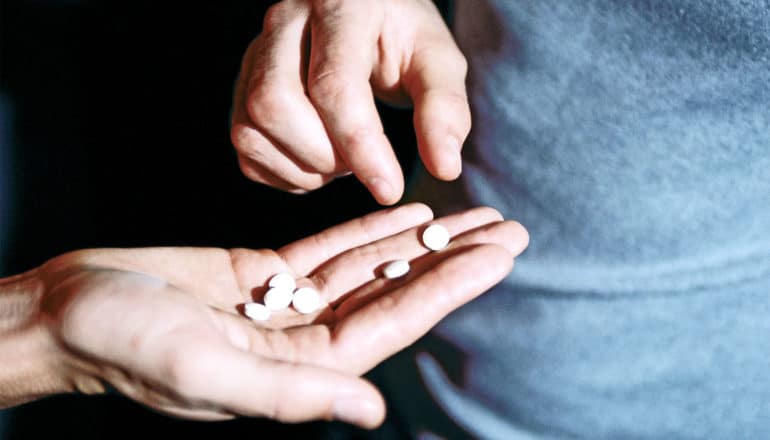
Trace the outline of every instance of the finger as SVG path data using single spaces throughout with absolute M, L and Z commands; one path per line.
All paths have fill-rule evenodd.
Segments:
M 337 174 L 344 171 L 344 164 L 334 151 L 321 119 L 305 93 L 305 79 L 303 73 L 307 69 L 306 41 L 308 37 L 307 24 L 310 12 L 306 3 L 292 4 L 281 2 L 271 7 L 265 17 L 263 31 L 255 45 L 256 58 L 249 73 L 246 107 L 251 121 L 288 155 L 306 170 L 322 174 Z
M 249 47 L 244 56 L 234 92 L 233 111 L 231 118 L 231 141 L 238 152 L 239 167 L 244 175 L 251 180 L 282 190 L 290 192 L 297 192 L 301 189 L 295 185 L 291 184 L 281 177 L 268 170 L 257 161 L 259 152 L 275 147 L 260 134 L 249 118 L 246 109 L 246 102 L 250 73 L 253 68 L 256 51 L 257 39 Z
M 503 247 L 515 258 L 526 248 L 528 241 L 528 233 L 518 222 L 506 221 L 488 224 L 464 233 L 454 239 L 444 251 L 428 253 L 420 256 L 410 262 L 410 271 L 406 276 L 392 280 L 381 277 L 360 287 L 350 294 L 338 299 L 332 320 L 342 319 L 367 303 L 372 301 L 380 295 L 388 292 L 406 283 L 437 264 L 442 260 L 454 254 L 456 249 L 468 248 L 468 246 L 483 244 L 495 244 Z
M 253 354 L 230 347 L 220 341 L 209 338 L 197 338 L 195 344 L 180 356 L 171 357 L 165 372 L 170 375 L 172 387 L 188 400 L 196 405 L 220 407 L 225 411 L 247 416 L 266 417 L 284 422 L 298 422 L 320 419 L 329 420 L 334 419 L 341 420 L 367 428 L 373 428 L 380 424 L 384 416 L 384 401 L 374 386 L 360 378 L 317 367 L 261 359 Z
M 147 382 L 136 382 L 128 379 L 127 372 L 122 369 L 108 368 L 103 369 L 104 378 L 109 382 L 116 391 L 126 397 L 165 414 L 180 418 L 210 421 L 218 421 L 232 419 L 234 415 L 216 408 L 191 407 L 180 401 L 177 396 L 170 395 L 167 388 L 162 386 L 158 387 L 148 386 Z
M 319 166 L 315 167 L 298 161 L 284 145 L 259 131 L 269 132 L 264 128 L 257 127 L 249 114 L 258 115 L 257 120 L 270 120 L 271 115 L 292 116 L 283 114 L 284 110 L 274 108 L 276 92 L 263 92 L 276 90 L 280 93 L 288 87 L 265 80 L 266 77 L 274 77 L 278 75 L 263 73 L 272 71 L 276 49 L 269 46 L 273 40 L 278 41 L 291 40 L 291 36 L 298 34 L 302 38 L 302 29 L 296 30 L 298 21 L 301 25 L 302 18 L 291 20 L 293 16 L 287 13 L 270 13 L 265 20 L 267 30 L 249 46 L 243 61 L 235 92 L 231 129 L 231 139 L 239 153 L 241 169 L 249 179 L 290 192 L 299 193 L 318 188 L 336 176 L 319 174 L 318 169 L 322 171 L 328 160 L 314 154 L 320 150 L 304 146 L 298 150 L 308 153 Z M 307 136 L 327 142 L 326 154 L 338 162 L 317 115 L 307 99 L 303 98 L 306 106 L 311 108 L 315 122 L 311 119 L 307 128 L 291 134 L 302 144 Z M 291 60 L 295 54 L 298 60 L 302 54 L 292 52 L 280 46 L 281 58 Z M 286 10 L 282 3 L 272 7 L 271 11 Z M 279 33 L 289 37 L 273 38 L 277 29 L 286 29 Z M 295 74 L 297 83 L 302 84 L 298 68 Z M 278 134 L 280 139 L 285 139 L 284 132 L 268 133 Z M 287 26 L 279 26 L 279 20 L 288 21 Z M 312 130 L 314 125 L 322 129 Z
M 278 311 L 273 316 L 278 319 L 278 327 L 269 321 L 265 326 L 271 328 L 327 323 L 333 323 L 336 317 L 332 308 L 342 302 L 347 302 L 350 294 L 358 295 L 360 289 L 369 289 L 368 284 L 380 276 L 383 264 L 396 259 L 405 259 L 410 260 L 428 252 L 422 244 L 419 236 L 426 224 L 422 224 L 394 235 L 346 251 L 324 263 L 307 278 L 297 278 L 297 287 L 312 287 L 320 293 L 322 303 L 315 312 L 308 314 L 298 314 L 291 310 Z M 501 222 L 501 215 L 492 208 L 477 208 L 472 210 L 446 217 L 439 220 L 454 235 L 473 230 L 473 235 L 458 237 L 458 243 L 452 245 L 471 243 L 475 244 L 488 242 L 503 245 L 517 254 L 526 246 L 527 234 L 521 225 L 515 222 Z M 487 228 L 479 227 L 486 224 Z
M 428 252 L 422 242 L 420 235 L 425 228 L 425 224 L 347 251 L 323 265 L 309 277 L 325 301 L 333 304 L 349 292 L 376 278 L 382 265 L 397 259 L 411 260 Z M 486 224 L 500 222 L 503 218 L 495 209 L 481 207 L 444 217 L 430 223 L 437 223 L 445 227 L 452 237 Z
M 467 71 L 467 62 L 448 33 L 441 35 L 434 44 L 428 44 L 414 53 L 404 79 L 404 86 L 415 104 L 414 119 L 419 152 L 427 170 L 438 179 L 452 180 L 458 177 L 461 171 L 461 148 L 471 128 L 471 118 L 465 83 Z
M 140 402 L 156 410 L 172 417 L 195 420 L 202 421 L 224 421 L 233 419 L 236 416 L 221 411 L 217 411 L 185 408 L 178 405 L 170 405 L 166 406 L 158 405 L 147 405 L 146 402 Z
M 240 154 L 238 155 L 239 167 L 244 176 L 251 180 L 277 189 L 295 194 L 302 194 L 307 192 L 307 190 L 290 183 L 269 171 L 256 161 Z
M 368 189 L 380 204 L 392 204 L 399 200 L 403 192 L 403 175 L 393 150 L 385 135 L 376 109 L 370 79 L 375 59 L 382 15 L 375 10 L 384 6 L 380 2 L 360 1 L 345 2 L 314 2 L 313 17 L 311 21 L 312 45 L 308 76 L 308 93 L 324 124 L 334 146 L 348 167 Z
M 324 325 L 316 325 L 322 322 L 331 323 L 339 322 L 365 305 L 413 280 L 456 253 L 458 249 L 463 250 L 473 245 L 484 244 L 496 244 L 502 246 L 513 256 L 519 255 L 529 242 L 527 232 L 519 223 L 511 221 L 494 221 L 455 236 L 447 248 L 440 252 L 432 252 L 425 254 L 425 249 L 418 249 L 415 254 L 422 255 L 410 262 L 411 269 L 408 275 L 394 280 L 370 277 L 350 294 L 336 300 L 338 304 L 334 310 L 326 309 L 319 314 L 295 316 L 289 313 L 275 315 L 281 319 L 282 327 L 303 326 L 279 332 L 255 331 L 254 325 L 245 325 L 244 320 L 227 314 L 235 328 L 231 333 L 239 336 L 232 341 L 241 341 L 239 346 L 246 346 L 259 353 L 269 353 L 271 357 L 275 357 L 292 362 L 312 363 L 317 365 L 334 368 L 339 360 L 329 357 L 330 329 Z M 364 271 L 348 266 L 348 262 L 356 264 L 354 256 L 353 261 L 342 262 L 346 259 L 341 257 L 337 267 L 351 278 Z M 396 240 L 386 239 L 391 241 L 395 252 L 411 253 L 410 247 L 421 247 L 408 243 L 400 243 Z M 275 352 L 272 348 L 278 346 L 284 349 L 280 352 Z M 265 327 L 277 328 L 268 322 Z M 409 237 L 409 242 L 416 242 L 415 238 Z M 388 245 L 381 248 L 384 253 Z M 447 224 L 442 218 L 441 224 Z
M 450 256 L 455 254 L 457 249 L 467 249 L 471 246 L 482 244 L 492 244 L 502 246 L 515 258 L 527 247 L 529 238 L 527 232 L 519 222 L 509 221 L 501 221 L 487 224 L 477 228 L 467 231 L 452 239 L 447 248 L 439 252 L 423 253 L 410 262 L 410 271 L 406 276 L 392 280 L 381 277 L 357 289 L 340 301 L 334 311 L 334 318 L 339 320 L 350 314 L 365 304 L 372 301 L 381 294 L 384 294 L 407 283 L 412 279 L 420 275 Z
M 289 190 L 313 190 L 318 188 L 335 176 L 326 176 L 305 168 L 296 162 L 285 152 L 281 146 L 267 137 L 256 128 L 252 127 L 242 111 L 236 111 L 233 116 L 233 126 L 232 130 L 233 142 L 237 147 L 240 155 L 259 165 L 259 167 L 273 177 L 266 181 L 285 181 L 289 186 Z M 286 189 L 284 186 L 278 189 Z
M 245 52 L 241 64 L 236 81 L 236 86 L 233 95 L 233 110 L 245 110 L 245 102 L 247 94 L 248 85 L 253 67 L 256 50 L 257 38 L 250 43 Z
M 447 257 L 406 284 L 370 302 L 345 318 L 335 327 L 332 339 L 333 362 L 345 371 L 358 374 L 367 371 L 384 359 L 414 342 L 448 314 L 490 288 L 510 273 L 513 263 L 511 253 L 501 246 L 486 244 L 456 249 Z
M 235 93 L 231 127 L 231 141 L 239 154 L 239 165 L 246 178 L 286 191 L 294 193 L 301 193 L 321 187 L 335 176 L 324 176 L 306 170 L 284 151 L 283 147 L 271 140 L 261 133 L 250 118 L 247 112 L 246 99 L 251 81 L 250 73 L 257 63 L 260 42 L 258 38 L 248 49 L 243 61 Z
M 386 237 L 430 220 L 433 216 L 432 211 L 425 204 L 413 203 L 398 207 L 382 210 L 347 222 L 333 227 L 312 236 L 300 240 L 283 247 L 277 251 L 294 271 L 298 275 L 305 276 L 326 261 L 344 251 Z

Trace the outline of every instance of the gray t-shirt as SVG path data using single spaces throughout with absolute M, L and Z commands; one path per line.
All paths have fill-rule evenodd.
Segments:
M 770 2 L 766 0 L 573 1 L 551 0 L 456 0 L 455 34 L 471 65 L 469 86 L 475 125 L 466 149 L 463 177 L 458 185 L 422 184 L 418 198 L 457 205 L 490 205 L 527 226 L 532 243 L 504 283 L 443 321 L 431 335 L 403 355 L 416 360 L 419 381 L 442 416 L 419 404 L 415 387 L 404 387 L 405 364 L 397 360 L 384 369 L 396 414 L 412 432 L 432 432 L 448 437 L 470 435 L 486 438 L 770 438 Z

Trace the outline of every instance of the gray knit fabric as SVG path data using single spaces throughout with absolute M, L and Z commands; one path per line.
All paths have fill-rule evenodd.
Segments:
M 428 339 L 439 339 L 461 354 L 452 360 L 425 341 L 404 355 L 414 357 L 430 399 L 448 418 L 438 419 L 392 407 L 414 432 L 489 438 L 770 438 L 770 1 L 758 0 L 683 0 L 655 1 L 583 0 L 457 0 L 454 32 L 469 61 L 474 130 L 466 147 L 463 180 L 456 185 L 424 184 L 417 198 L 459 205 L 490 205 L 526 225 L 532 237 L 529 249 L 518 260 L 513 274 L 497 288 L 446 319 Z M 416 391 L 393 388 L 393 402 L 415 400 Z M 391 386 L 404 371 L 385 368 Z

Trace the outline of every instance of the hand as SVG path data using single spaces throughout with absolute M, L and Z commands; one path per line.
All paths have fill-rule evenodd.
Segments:
M 436 8 L 430 0 L 284 0 L 271 7 L 265 17 L 262 33 L 251 43 L 244 56 L 234 98 L 231 137 L 238 153 L 241 169 L 248 178 L 286 191 L 303 192 L 318 188 L 338 176 L 352 171 L 381 204 L 393 204 L 401 198 L 404 185 L 402 173 L 393 151 L 385 135 L 375 107 L 374 95 L 390 103 L 414 103 L 414 119 L 419 152 L 427 170 L 437 178 L 451 181 L 461 173 L 460 149 L 470 129 L 470 114 L 465 87 L 467 64 Z
M 199 419 L 222 419 L 238 415 L 270 417 L 287 422 L 336 418 L 365 427 L 376 427 L 384 417 L 384 403 L 377 390 L 359 376 L 417 339 L 450 312 L 490 288 L 511 270 L 513 259 L 527 244 L 527 232 L 517 223 L 503 220 L 494 209 L 479 208 L 439 219 L 455 238 L 442 252 L 427 252 L 417 236 L 432 217 L 431 209 L 417 203 L 376 213 L 335 227 L 277 250 L 168 248 L 83 250 L 59 256 L 23 277 L 26 285 L 40 285 L 39 313 L 34 313 L 36 332 L 48 335 L 40 355 L 55 374 L 37 374 L 38 378 L 56 376 L 61 389 L 93 393 L 102 392 L 107 384 L 134 400 L 168 414 Z M 325 306 L 315 314 L 301 315 L 290 309 L 275 313 L 264 323 L 250 321 L 240 314 L 239 305 L 261 299 L 268 278 L 283 270 L 295 274 L 299 285 L 313 286 L 321 293 Z M 413 270 L 403 279 L 387 280 L 377 275 L 383 263 L 396 259 L 410 259 Z

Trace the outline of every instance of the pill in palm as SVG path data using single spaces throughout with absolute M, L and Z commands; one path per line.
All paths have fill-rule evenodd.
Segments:
M 438 224 L 432 224 L 423 231 L 422 240 L 424 245 L 431 250 L 436 251 L 442 250 L 448 245 L 450 238 L 449 233 L 446 228 Z
M 268 282 L 268 286 L 272 288 L 275 287 L 281 287 L 286 289 L 292 292 L 296 287 L 296 283 L 294 277 L 290 273 L 282 272 L 277 274 L 270 278 Z
M 294 293 L 292 303 L 293 307 L 300 313 L 307 314 L 314 312 L 320 307 L 321 302 L 319 293 L 315 289 L 308 287 L 304 287 L 297 289 Z
M 383 269 L 383 274 L 386 278 L 391 279 L 398 278 L 405 275 L 409 272 L 410 268 L 409 262 L 406 260 L 396 260 L 387 264 Z
M 265 305 L 258 303 L 248 303 L 244 305 L 244 314 L 253 320 L 258 321 L 265 321 L 270 318 L 271 312 Z
M 266 307 L 272 311 L 278 311 L 287 308 L 291 304 L 293 297 L 293 289 L 288 289 L 284 287 L 273 287 L 268 290 L 264 296 L 264 303 Z

